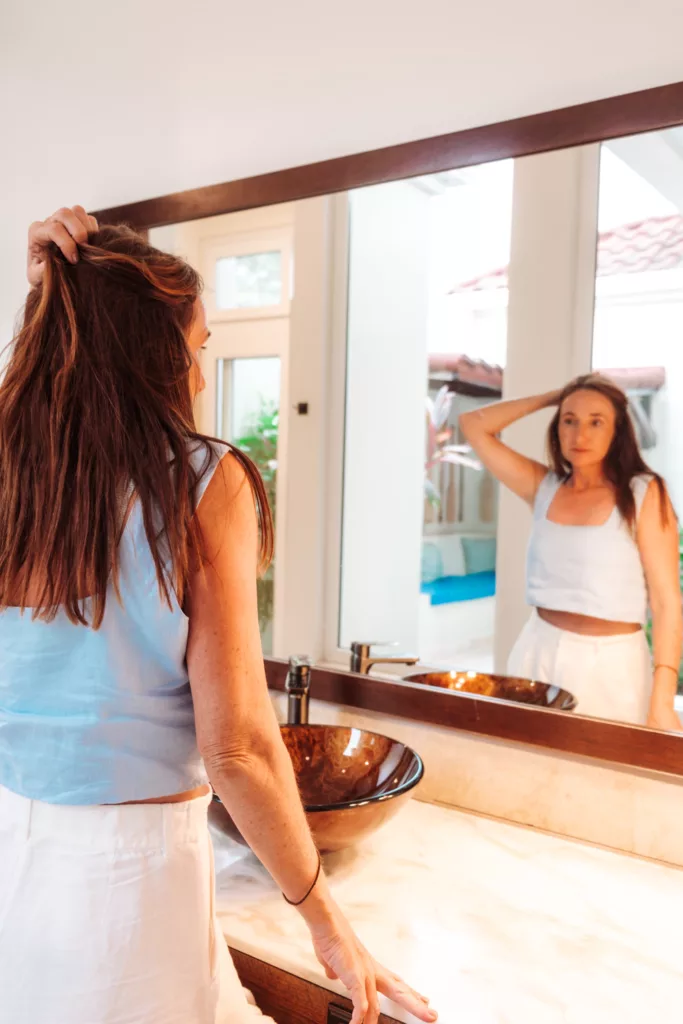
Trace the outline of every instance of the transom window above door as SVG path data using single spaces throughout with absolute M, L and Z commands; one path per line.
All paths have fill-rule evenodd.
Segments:
M 278 251 L 228 256 L 219 258 L 215 265 L 216 307 L 220 310 L 232 310 L 252 308 L 261 309 L 280 305 L 282 301 L 282 253 Z
M 292 289 L 293 264 L 291 250 L 291 231 L 275 229 L 262 235 L 253 232 L 208 238 L 202 242 L 201 262 L 205 275 L 205 299 L 209 319 L 213 321 L 288 316 Z

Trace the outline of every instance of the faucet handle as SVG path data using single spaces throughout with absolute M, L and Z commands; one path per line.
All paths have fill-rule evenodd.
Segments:
M 311 681 L 310 676 L 313 662 L 311 658 L 305 655 L 292 655 L 289 660 L 289 668 L 285 683 L 285 691 L 292 692 L 307 693 L 310 688 Z

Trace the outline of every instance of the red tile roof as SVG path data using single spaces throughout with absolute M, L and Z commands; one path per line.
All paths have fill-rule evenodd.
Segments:
M 683 215 L 677 214 L 671 216 L 651 218 L 620 226 L 610 231 L 600 233 L 598 237 L 597 262 L 597 277 L 673 269 L 683 266 Z M 508 286 L 508 267 L 503 267 L 457 285 L 451 290 L 450 294 L 503 288 Z
M 431 373 L 452 374 L 454 379 L 488 388 L 493 392 L 502 393 L 504 369 L 498 365 L 488 363 L 482 360 L 474 360 L 464 354 L 429 354 L 429 369 Z M 600 369 L 596 371 L 609 378 L 625 391 L 637 389 L 656 391 L 663 387 L 666 382 L 666 372 L 664 367 L 649 367 Z
M 463 354 L 429 354 L 429 369 L 431 373 L 449 373 L 461 381 L 490 388 L 495 391 L 502 391 L 503 370 L 500 366 L 487 363 L 481 360 L 474 360 Z

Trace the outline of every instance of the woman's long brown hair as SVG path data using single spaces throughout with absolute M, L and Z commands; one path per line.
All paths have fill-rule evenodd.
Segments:
M 161 595 L 170 605 L 173 593 L 182 605 L 191 571 L 203 558 L 201 533 L 195 517 L 195 488 L 210 463 L 210 440 L 195 430 L 190 383 L 193 358 L 186 341 L 201 287 L 201 277 L 183 260 L 157 250 L 128 228 L 105 226 L 92 235 L 72 266 L 53 245 L 48 251 L 42 284 L 31 291 L 0 389 L 0 610 L 11 604 L 27 609 L 29 588 L 40 596 L 31 602 L 34 617 L 50 621 L 62 607 L 71 621 L 98 628 L 102 623 L 109 583 L 118 591 L 120 537 L 130 488 L 140 502 Z M 260 523 L 260 564 L 265 567 L 272 555 L 274 530 L 260 473 L 245 454 L 233 449 L 253 489 Z M 197 472 L 190 459 L 191 450 L 200 445 L 206 450 L 204 466 Z M 84 598 L 91 598 L 92 613 L 86 617 Z
M 603 466 L 604 475 L 614 489 L 617 509 L 632 533 L 636 529 L 636 507 L 631 483 L 637 476 L 648 475 L 656 481 L 659 493 L 660 514 L 663 528 L 668 524 L 670 501 L 664 480 L 648 466 L 642 457 L 629 411 L 627 397 L 623 390 L 607 378 L 597 374 L 588 374 L 576 378 L 567 384 L 561 394 L 557 411 L 548 429 L 547 444 L 550 467 L 559 478 L 565 480 L 571 476 L 572 467 L 562 454 L 559 436 L 559 427 L 564 401 L 577 391 L 586 390 L 597 392 L 609 400 L 615 409 L 615 425 L 614 436 Z

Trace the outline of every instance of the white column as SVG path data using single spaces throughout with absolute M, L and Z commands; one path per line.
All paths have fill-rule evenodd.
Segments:
M 599 144 L 519 159 L 515 166 L 513 216 L 509 278 L 508 344 L 504 383 L 504 398 L 515 398 L 556 388 L 577 374 L 590 370 L 595 280 L 599 162 Z M 508 654 L 528 614 L 524 599 L 526 550 L 531 520 L 530 510 L 519 499 L 501 487 L 498 534 L 495 658 L 497 671 L 504 671 Z M 545 412 L 515 424 L 505 432 L 505 441 L 528 456 L 545 460 L 545 433 L 552 414 Z
M 274 643 L 274 655 L 284 657 L 296 653 L 307 654 L 317 659 L 322 655 L 324 623 L 325 503 L 325 462 L 327 439 L 327 379 L 332 261 L 332 225 L 330 196 L 296 203 L 294 215 L 294 289 L 290 317 L 289 380 L 284 401 L 288 406 L 286 510 L 283 546 L 284 599 Z M 305 413 L 298 411 L 301 403 L 308 405 Z
M 425 387 L 427 364 L 428 197 L 408 183 L 397 183 L 352 192 L 349 255 L 346 446 L 344 480 L 341 606 L 341 645 L 346 646 L 353 640 L 397 641 L 404 649 L 417 647 L 425 448 Z

